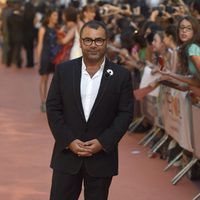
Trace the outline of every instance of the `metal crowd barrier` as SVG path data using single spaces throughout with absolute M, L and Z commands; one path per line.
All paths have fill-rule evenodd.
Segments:
M 158 97 L 151 97 L 147 96 L 143 103 L 144 105 L 144 116 L 152 120 L 153 116 L 154 118 L 153 123 L 155 124 L 153 128 L 139 141 L 139 144 L 144 144 L 142 145 L 147 146 L 150 142 L 157 134 L 161 129 L 164 129 L 165 133 L 158 143 L 149 151 L 156 152 L 165 142 L 170 135 L 184 150 L 178 154 L 163 170 L 166 171 L 179 159 L 183 156 L 185 150 L 192 152 L 193 156 L 187 165 L 181 170 L 178 173 L 171 181 L 173 185 L 176 185 L 185 174 L 196 164 L 200 157 L 200 136 L 199 132 L 200 128 L 200 124 L 198 120 L 200 116 L 200 106 L 191 104 L 190 99 L 187 92 L 183 92 L 178 90 L 163 86 Z M 198 199 L 200 195 L 199 193 L 193 200 Z
M 144 116 L 140 119 L 139 124 L 145 117 L 153 124 L 153 128 L 139 141 L 139 144 L 146 146 L 153 140 L 160 131 L 164 130 L 164 134 L 162 138 L 151 148 L 150 152 L 156 152 L 169 138 L 172 138 L 182 147 L 183 151 L 179 153 L 175 157 L 163 170 L 166 171 L 178 160 L 184 155 L 185 150 L 190 152 L 193 156 L 189 162 L 171 181 L 174 186 L 194 165 L 200 158 L 200 136 L 199 132 L 200 128 L 200 124 L 198 120 L 200 119 L 200 105 L 192 105 L 188 93 L 184 92 L 163 85 L 156 89 L 154 93 L 147 95 L 141 103 Z M 157 78 L 158 77 L 152 77 L 151 72 L 151 68 L 145 67 L 140 87 L 142 88 L 144 87 Z M 192 199 L 195 200 L 200 197 L 200 192 Z M 132 125 L 133 127 L 137 125 L 137 123 Z
M 200 125 L 199 121 L 200 113 L 200 105 L 192 105 L 192 125 L 193 129 L 192 134 L 193 132 L 192 138 L 192 142 L 194 150 L 194 154 L 196 158 L 200 159 Z M 200 193 L 196 195 L 192 200 L 198 200 L 196 199 L 200 198 Z

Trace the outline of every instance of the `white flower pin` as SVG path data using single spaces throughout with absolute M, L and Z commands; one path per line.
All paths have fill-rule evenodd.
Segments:
M 111 77 L 113 75 L 113 71 L 110 69 L 108 69 L 107 72 Z
M 105 78 L 107 78 L 113 75 L 114 74 L 112 70 L 111 69 L 107 69 L 105 74 Z

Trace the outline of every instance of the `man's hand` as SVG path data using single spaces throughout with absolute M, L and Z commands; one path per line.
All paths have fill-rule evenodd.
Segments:
M 85 146 L 85 143 L 78 139 L 77 139 L 73 141 L 68 145 L 70 146 L 68 146 L 71 151 L 81 157 L 87 157 L 92 156 L 92 153 L 90 149 Z
M 84 144 L 85 148 L 87 149 L 93 154 L 97 153 L 103 149 L 102 145 L 101 144 L 97 139 L 93 139 L 93 140 L 86 141 Z

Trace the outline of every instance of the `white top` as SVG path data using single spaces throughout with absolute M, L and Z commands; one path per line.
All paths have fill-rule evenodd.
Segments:
M 39 12 L 36 12 L 35 19 L 36 17 L 36 21 L 35 25 L 34 25 L 36 29 L 39 29 L 42 25 L 42 20 L 43 14 Z
M 99 70 L 95 73 L 93 77 L 92 78 L 86 70 L 86 66 L 82 59 L 82 68 L 81 83 L 80 88 L 81 86 L 81 94 L 82 104 L 86 121 L 88 121 L 89 116 L 95 101 L 99 90 L 101 79 L 102 79 L 103 71 L 105 63 L 105 58 Z
M 80 41 L 80 36 L 78 31 L 76 28 L 75 35 L 73 45 L 70 52 L 70 60 L 75 59 L 82 56 L 82 51 L 80 47 L 80 44 L 79 39 Z

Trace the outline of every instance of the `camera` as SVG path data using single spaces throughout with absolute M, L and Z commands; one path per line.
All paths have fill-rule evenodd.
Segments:
M 161 17 L 163 15 L 162 10 L 162 8 L 158 7 L 154 7 L 152 11 L 158 10 L 158 17 Z
M 99 9 L 99 14 L 101 15 L 105 15 L 106 13 L 106 9 L 102 7 Z
M 174 7 L 170 6 L 166 6 L 165 11 L 169 13 L 170 14 L 174 13 L 176 10 Z

